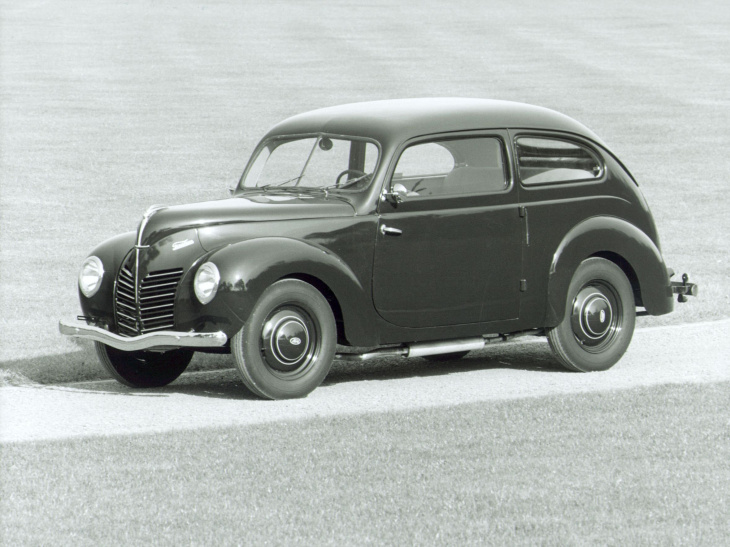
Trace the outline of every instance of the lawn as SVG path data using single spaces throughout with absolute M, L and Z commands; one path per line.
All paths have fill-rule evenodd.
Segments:
M 78 545 L 144 544 L 167 545 L 300 544 L 477 545 L 724 545 L 730 535 L 730 436 L 729 383 L 707 385 L 668 386 L 586 395 L 537 398 L 406 412 L 330 418 L 258 426 L 56 442 L 10 444 L 0 447 L 4 469 L 0 479 L 0 536 L 7 545 L 73 544 Z
M 271 124 L 301 111 L 351 101 L 410 96 L 463 96 L 508 99 L 548 106 L 577 118 L 600 134 L 638 178 L 655 214 L 668 264 L 700 283 L 701 297 L 668 317 L 641 320 L 639 325 L 725 318 L 730 310 L 727 175 L 730 170 L 730 110 L 726 90 L 730 77 L 730 6 L 720 2 L 696 2 L 690 9 L 679 3 L 651 2 L 578 3 L 562 0 L 542 9 L 525 0 L 497 6 L 478 2 L 443 2 L 285 3 L 105 1 L 89 3 L 78 1 L 48 4 L 0 2 L 0 289 L 0 365 L 41 381 L 54 381 L 57 368 L 69 369 L 65 376 L 95 377 L 94 357 L 88 346 L 77 346 L 57 334 L 57 319 L 77 315 L 76 275 L 81 261 L 95 245 L 118 232 L 134 230 L 146 206 L 222 198 L 237 178 L 256 141 Z
M 79 313 L 75 281 L 80 263 L 96 244 L 122 231 L 134 230 L 146 206 L 224 198 L 263 131 L 281 119 L 302 111 L 347 102 L 398 97 L 461 96 L 515 100 L 553 108 L 580 120 L 601 136 L 637 177 L 654 213 L 668 264 L 700 284 L 700 297 L 663 318 L 640 318 L 638 326 L 726 318 L 730 307 L 730 221 L 727 177 L 730 172 L 730 4 L 723 2 L 597 2 L 516 0 L 508 3 L 466 1 L 264 2 L 151 0 L 35 2 L 0 1 L 0 367 L 13 382 L 28 379 L 50 383 L 103 377 L 89 346 L 65 340 L 57 333 L 57 319 Z M 471 405 L 448 409 L 337 418 L 245 428 L 0 446 L 0 544 L 259 544 L 263 543 L 588 544 L 727 544 L 730 445 L 727 383 Z M 195 359 L 193 369 L 226 366 L 224 358 Z

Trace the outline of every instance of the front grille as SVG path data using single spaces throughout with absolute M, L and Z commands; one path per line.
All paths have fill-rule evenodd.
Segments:
M 116 305 L 116 317 L 119 335 L 134 336 L 156 331 L 174 329 L 174 302 L 176 290 L 183 273 L 183 268 L 156 271 L 150 273 L 140 282 L 139 293 L 139 306 L 137 306 L 135 296 L 135 281 L 133 272 L 125 265 L 120 271 L 117 280 L 115 301 Z

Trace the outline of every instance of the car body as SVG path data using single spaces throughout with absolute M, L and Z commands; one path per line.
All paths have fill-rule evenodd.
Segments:
M 136 230 L 101 243 L 84 263 L 79 280 L 82 315 L 77 321 L 61 321 L 61 332 L 94 340 L 103 365 L 116 378 L 129 386 L 159 386 L 173 380 L 183 371 L 194 351 L 231 351 L 247 388 L 264 398 L 304 397 L 322 381 L 334 359 L 360 360 L 384 355 L 457 357 L 473 349 L 520 334 L 547 335 L 558 361 L 571 370 L 605 370 L 619 360 L 630 341 L 637 314 L 663 315 L 672 311 L 675 293 L 683 300 L 697 292 L 695 284 L 670 280 L 653 218 L 635 179 L 598 136 L 578 122 L 553 110 L 518 103 L 478 99 L 404 99 L 341 105 L 297 115 L 273 126 L 258 144 L 231 198 L 187 205 L 149 208 Z

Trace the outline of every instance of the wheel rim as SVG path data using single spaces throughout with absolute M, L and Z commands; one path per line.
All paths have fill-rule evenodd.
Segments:
M 305 372 L 316 360 L 319 348 L 317 328 L 314 320 L 304 309 L 294 306 L 282 306 L 271 312 L 264 323 L 260 340 L 260 346 L 263 359 L 270 370 L 278 376 L 295 377 Z
M 581 288 L 574 299 L 572 304 L 571 323 L 574 336 L 586 351 L 593 353 L 598 353 L 604 350 L 615 338 L 621 330 L 623 310 L 620 299 L 612 285 L 596 281 L 592 281 Z

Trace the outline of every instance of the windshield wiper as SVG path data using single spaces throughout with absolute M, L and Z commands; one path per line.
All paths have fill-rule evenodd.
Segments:
M 298 182 L 302 177 L 304 175 L 299 175 L 299 176 L 285 180 L 280 182 L 276 182 L 264 185 L 264 186 L 259 187 L 259 189 L 263 189 L 265 191 L 267 189 L 276 187 L 280 187 L 286 184 L 291 182 L 296 181 Z
M 345 182 L 338 185 L 337 183 L 319 188 L 327 193 L 328 190 L 339 189 L 344 189 L 353 185 L 371 176 L 371 173 L 365 173 L 359 177 L 345 181 Z

